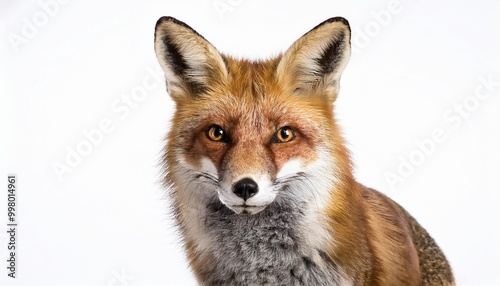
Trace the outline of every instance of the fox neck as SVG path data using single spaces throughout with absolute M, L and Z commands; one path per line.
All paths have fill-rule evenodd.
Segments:
M 260 213 L 253 215 L 238 215 L 223 205 L 220 201 L 214 200 L 207 206 L 204 218 L 205 234 L 203 235 L 210 243 L 198 241 L 188 242 L 187 245 L 205 245 L 206 249 L 192 257 L 192 262 L 207 285 L 220 285 L 229 281 L 237 285 L 250 283 L 276 285 L 295 285 L 298 281 L 303 284 L 312 285 L 323 285 L 327 284 L 342 285 L 349 284 L 345 273 L 332 254 L 332 233 L 327 226 L 328 218 L 307 206 L 291 202 L 273 203 Z

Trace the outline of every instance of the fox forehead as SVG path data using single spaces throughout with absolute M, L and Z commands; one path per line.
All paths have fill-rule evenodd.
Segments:
M 276 68 L 281 56 L 266 61 L 260 60 L 261 61 L 240 60 L 227 56 L 223 56 L 228 73 L 228 89 L 234 93 L 245 96 L 252 95 L 255 99 L 255 96 L 263 96 L 267 93 L 272 92 L 277 88 L 284 88 L 277 86 L 276 73 Z
M 332 119 L 332 107 L 331 102 L 324 102 L 323 97 L 304 94 L 299 94 L 293 84 L 280 82 L 276 78 L 276 65 L 282 56 L 266 61 L 237 60 L 231 57 L 224 56 L 229 76 L 225 82 L 211 85 L 205 94 L 195 97 L 189 97 L 178 103 L 177 115 L 186 119 L 192 124 L 201 125 L 217 124 L 228 129 L 232 129 L 238 125 L 244 127 L 246 133 L 254 131 L 261 132 L 268 130 L 276 130 L 286 124 L 295 123 L 304 123 L 309 121 L 309 125 L 322 125 L 325 129 Z

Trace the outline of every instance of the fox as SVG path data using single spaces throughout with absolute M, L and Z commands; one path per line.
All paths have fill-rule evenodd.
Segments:
M 335 119 L 334 104 L 339 92 L 341 75 L 350 57 L 351 30 L 348 21 L 340 16 L 327 19 L 303 35 L 281 54 L 266 60 L 243 59 L 221 53 L 208 41 L 191 27 L 176 18 L 165 16 L 158 20 L 155 27 L 154 46 L 156 55 L 165 75 L 166 89 L 175 106 L 162 157 L 163 168 L 162 179 L 168 194 L 173 215 L 189 266 L 199 285 L 455 285 L 451 267 L 442 251 L 430 235 L 405 209 L 382 193 L 358 183 L 354 178 L 352 162 L 343 137 Z

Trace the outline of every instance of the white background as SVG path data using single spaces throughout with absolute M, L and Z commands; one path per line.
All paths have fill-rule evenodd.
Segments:
M 386 193 L 409 210 L 434 237 L 449 258 L 459 285 L 500 285 L 500 233 L 498 219 L 500 215 L 500 108 L 500 1 L 369 1 L 277 1 L 228 0 L 195 2 L 153 1 L 11 1 L 1 0 L 0 5 L 0 175 L 0 214 L 2 225 L 0 235 L 0 285 L 195 285 L 168 214 L 168 202 L 160 185 L 160 156 L 173 105 L 165 90 L 153 49 L 153 31 L 156 20 L 162 15 L 171 15 L 189 24 L 222 51 L 234 55 L 254 58 L 272 56 L 284 50 L 297 38 L 322 21 L 333 16 L 343 16 L 350 21 L 353 32 L 353 55 L 342 79 L 341 93 L 336 104 L 336 115 L 342 126 L 356 165 L 356 176 L 360 182 Z M 14 172 L 18 177 L 18 279 L 8 279 L 5 266 L 7 257 L 6 212 L 6 175 Z M 112 126 L 91 146 L 84 133 L 95 131 L 103 120 Z M 59 179 L 53 168 L 59 164 L 69 166 Z M 441 142 L 428 143 L 435 131 L 444 133 Z M 79 148 L 87 152 L 78 162 L 71 153 Z M 386 178 L 388 172 L 402 179 L 392 184 Z M 461 116 L 453 107 L 467 104 Z M 489 78 L 495 84 L 488 89 L 482 84 Z M 428 149 L 426 154 L 419 146 L 419 142 Z M 478 93 L 489 96 L 478 100 Z

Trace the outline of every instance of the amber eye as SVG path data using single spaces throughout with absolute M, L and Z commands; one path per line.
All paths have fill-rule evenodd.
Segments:
M 227 137 L 225 132 L 224 131 L 220 126 L 216 125 L 213 125 L 207 129 L 206 134 L 206 135 L 210 140 L 218 142 L 225 142 L 227 141 Z
M 291 141 L 295 139 L 296 135 L 294 130 L 291 128 L 287 126 L 283 126 L 285 127 L 282 127 L 275 133 L 274 138 L 274 142 L 279 143 L 286 143 Z

